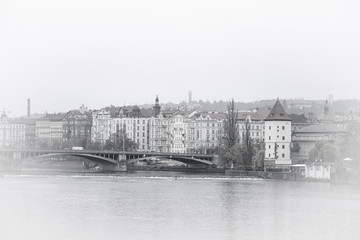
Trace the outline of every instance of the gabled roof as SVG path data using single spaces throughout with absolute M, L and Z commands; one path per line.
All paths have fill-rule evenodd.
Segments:
M 201 112 L 193 114 L 190 118 L 193 119 L 200 119 L 198 118 L 207 119 L 205 118 L 210 117 L 213 121 L 214 119 L 217 120 L 222 120 L 226 118 L 226 114 L 225 113 L 213 112 Z
M 277 100 L 269 114 L 265 119 L 265 121 L 291 121 L 291 119 L 287 114 L 280 102 L 281 101 Z

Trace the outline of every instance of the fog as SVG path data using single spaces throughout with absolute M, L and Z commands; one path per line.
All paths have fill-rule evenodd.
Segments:
M 338 99 L 359 98 L 356 82 L 359 78 L 358 66 L 360 57 L 359 40 L 359 1 L 350 1 L 258 1 L 192 1 L 170 2 L 158 0 L 149 1 L 63 1 L 55 3 L 41 0 L 19 1 L 1 1 L 0 6 L 0 52 L 2 93 L 0 97 L 0 108 L 12 112 L 13 116 L 24 115 L 26 98 L 32 98 L 33 112 L 59 112 L 77 108 L 82 104 L 94 109 L 110 105 L 126 105 L 152 103 L 157 93 L 162 102 L 179 102 L 187 99 L 187 92 L 192 89 L 194 100 L 220 100 L 253 101 L 258 99 L 291 98 L 324 99 L 331 93 Z

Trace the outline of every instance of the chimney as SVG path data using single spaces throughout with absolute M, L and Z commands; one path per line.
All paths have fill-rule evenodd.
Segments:
M 30 115 L 30 99 L 27 99 L 27 116 L 29 119 Z

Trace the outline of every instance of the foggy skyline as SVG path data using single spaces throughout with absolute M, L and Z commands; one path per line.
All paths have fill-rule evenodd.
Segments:
M 77 108 L 83 104 L 92 109 L 113 105 L 152 104 L 157 94 L 161 103 L 187 101 L 189 89 L 193 94 L 193 100 L 217 100 L 254 101 L 260 99 L 290 98 L 325 99 L 331 93 L 335 99 L 359 98 L 358 88 L 360 53 L 360 15 L 360 3 L 356 1 L 270 1 L 261 0 L 256 2 L 240 1 L 184 1 L 178 2 L 158 1 L 62 1 L 58 3 L 38 0 L 30 1 L 4 1 L 0 3 L 0 28 L 2 35 L 0 39 L 0 77 L 1 81 L 0 110 L 11 110 L 11 116 L 26 115 L 26 99 L 31 98 L 31 113 L 59 112 Z

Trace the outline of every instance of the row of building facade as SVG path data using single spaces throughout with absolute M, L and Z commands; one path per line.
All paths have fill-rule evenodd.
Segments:
M 137 143 L 138 151 L 170 152 L 179 153 L 207 153 L 219 146 L 223 131 L 227 113 L 215 112 L 205 112 L 178 110 L 162 110 L 156 97 L 154 108 L 150 109 L 141 109 L 137 106 L 127 107 L 110 107 L 99 110 L 90 111 L 83 107 L 78 110 L 73 110 L 66 113 L 48 114 L 38 117 L 30 117 L 14 119 L 8 119 L 5 113 L 1 114 L 0 125 L 0 147 L 33 148 L 45 148 L 52 145 L 61 148 L 69 148 L 73 146 L 81 146 L 85 148 L 90 148 L 91 144 L 96 143 L 100 146 L 104 146 L 107 140 L 113 135 L 121 131 L 126 132 L 127 137 Z M 342 140 L 347 134 L 347 124 L 337 124 L 328 121 L 314 123 L 310 122 L 302 115 L 288 115 L 278 99 L 272 109 L 257 109 L 253 111 L 240 111 L 237 115 L 237 123 L 240 139 L 245 131 L 246 122 L 250 123 L 250 135 L 253 140 L 263 144 L 265 151 L 265 159 L 276 160 L 277 164 L 288 164 L 291 159 L 306 160 L 310 150 L 314 145 L 316 141 L 328 141 L 336 143 Z M 299 146 L 299 151 L 295 152 L 290 151 L 296 142 Z

